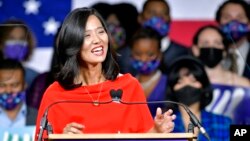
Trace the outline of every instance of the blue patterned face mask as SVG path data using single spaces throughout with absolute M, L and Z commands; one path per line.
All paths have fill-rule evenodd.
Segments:
M 7 58 L 16 60 L 21 61 L 23 61 L 27 55 L 28 53 L 28 45 L 26 41 L 10 40 L 8 42 L 7 40 L 3 49 L 4 57 Z
M 225 33 L 227 37 L 230 41 L 233 40 L 236 42 L 240 40 L 243 37 L 248 36 L 246 35 L 250 32 L 248 24 L 242 23 L 236 20 L 233 20 L 228 23 L 221 26 L 221 30 Z
M 158 69 L 158 68 L 160 64 L 160 60 L 156 59 L 149 61 L 144 62 L 139 60 L 133 59 L 132 58 L 132 62 L 131 62 L 133 67 L 140 73 L 146 75 L 151 73 Z
M 23 92 L 15 93 L 1 93 L 0 96 L 0 106 L 6 110 L 12 110 L 18 106 L 16 105 L 18 105 L 22 102 L 24 102 L 26 98 L 26 94 L 25 91 L 21 91 Z
M 126 33 L 124 28 L 118 25 L 114 24 L 108 24 L 108 28 L 111 34 L 112 38 L 112 47 L 114 47 L 116 49 L 120 47 L 124 46 L 126 39 Z
M 165 21 L 164 19 L 160 17 L 155 16 L 151 18 L 143 23 L 143 27 L 149 27 L 155 30 L 163 37 L 167 36 L 169 32 L 170 28 L 170 23 Z

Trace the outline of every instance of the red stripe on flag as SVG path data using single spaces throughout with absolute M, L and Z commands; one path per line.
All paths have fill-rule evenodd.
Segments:
M 171 26 L 170 34 L 170 38 L 179 43 L 185 45 L 189 47 L 192 45 L 192 39 L 195 33 L 200 27 L 211 24 L 214 25 L 216 25 L 216 22 L 212 20 L 208 20 L 190 21 L 185 20 L 181 21 L 179 20 L 177 21 L 172 21 Z

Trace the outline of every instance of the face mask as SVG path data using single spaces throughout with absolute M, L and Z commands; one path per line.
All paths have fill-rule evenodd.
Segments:
M 158 67 L 160 64 L 160 60 L 157 59 L 145 62 L 139 60 L 133 59 L 132 58 L 132 62 L 131 62 L 133 67 L 140 73 L 146 75 L 151 73 L 158 69 Z
M 0 94 L 0 106 L 6 110 L 12 110 L 17 107 L 20 103 L 25 101 L 26 97 L 26 95 L 25 91 L 21 91 L 23 92 L 15 93 L 4 93 Z
M 126 36 L 125 30 L 120 26 L 115 24 L 108 24 L 108 30 L 110 31 L 112 38 L 112 47 L 114 47 L 116 49 L 123 46 L 125 44 Z
M 164 37 L 168 35 L 170 27 L 170 24 L 163 19 L 164 18 L 154 16 L 153 18 L 152 16 L 152 18 L 148 20 L 143 23 L 143 27 L 150 27 L 157 31 L 160 35 Z
M 28 51 L 28 45 L 26 41 L 25 41 L 10 40 L 6 42 L 4 47 L 3 50 L 3 51 L 5 58 L 14 59 L 19 61 L 23 61 L 27 55 Z
M 240 21 L 234 20 L 226 24 L 221 26 L 222 31 L 226 34 L 227 37 L 230 41 L 233 40 L 236 42 L 240 40 L 243 37 L 248 35 L 246 34 L 248 34 L 250 30 L 249 29 L 248 24 L 242 23 L 238 22 Z
M 200 101 L 202 92 L 202 89 L 191 87 L 193 86 L 186 86 L 176 91 L 175 92 L 176 98 L 178 101 L 179 102 L 184 104 L 188 106 L 189 106 L 196 102 Z
M 204 64 L 210 68 L 213 68 L 218 65 L 221 61 L 223 57 L 223 51 L 222 49 L 212 48 L 200 48 L 200 54 L 199 58 Z

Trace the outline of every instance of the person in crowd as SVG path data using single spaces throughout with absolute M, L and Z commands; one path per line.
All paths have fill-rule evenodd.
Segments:
M 36 121 L 37 114 L 37 110 L 26 105 L 25 101 L 26 95 L 26 85 L 27 87 L 24 77 L 25 77 L 25 73 L 24 69 L 22 65 L 19 61 L 10 59 L 4 59 L 0 60 L 0 127 L 8 128 L 23 127 L 30 125 L 35 125 Z
M 33 50 L 35 46 L 35 40 L 33 35 L 31 31 L 28 27 L 23 21 L 19 20 L 8 20 L 1 24 L 0 29 L 0 55 L 2 55 L 2 58 L 7 58 L 14 59 L 20 61 L 24 66 L 26 61 L 27 63 L 31 57 Z M 28 86 L 30 86 L 33 80 L 39 73 L 33 69 L 28 67 L 25 67 L 25 81 L 27 82 Z
M 234 115 L 233 115 L 235 107 L 239 104 L 242 99 L 249 93 L 247 89 L 250 89 L 250 83 L 248 79 L 237 74 L 231 71 L 226 69 L 223 67 L 224 59 L 228 54 L 229 47 L 229 43 L 222 31 L 218 27 L 211 25 L 206 26 L 202 27 L 198 30 L 194 36 L 193 41 L 192 51 L 195 56 L 204 63 L 206 71 L 210 81 L 213 85 L 214 91 L 214 96 L 212 101 L 207 108 L 207 110 L 218 114 L 222 114 L 228 116 L 233 119 Z M 240 88 L 243 91 L 239 91 Z
M 173 101 L 178 102 L 185 105 L 197 118 L 206 131 L 208 137 L 212 141 L 218 140 L 219 141 L 223 140 L 224 141 L 229 141 L 230 133 L 229 127 L 231 123 L 231 119 L 225 116 L 212 113 L 205 110 L 205 108 L 211 101 L 213 96 L 212 91 L 213 91 L 207 75 L 203 65 L 200 61 L 194 57 L 190 56 L 185 56 L 177 58 L 170 67 L 168 72 L 167 99 Z M 174 112 L 176 115 L 174 132 L 194 132 L 194 135 L 198 137 L 197 140 L 202 141 L 207 141 L 207 137 L 201 133 L 198 127 L 194 127 L 194 125 L 191 121 L 190 117 L 185 109 L 180 105 L 171 105 L 174 110 Z
M 111 36 L 111 43 L 112 47 L 116 50 L 125 46 L 127 46 L 132 36 L 135 32 L 138 29 L 139 25 L 137 21 L 138 12 L 135 6 L 129 3 L 124 3 L 110 4 L 102 2 L 99 2 L 95 4 L 91 6 L 91 7 L 96 9 L 102 16 L 106 22 L 109 32 L 110 30 Z
M 161 108 L 157 108 L 156 115 L 153 119 L 146 104 L 138 104 L 128 105 L 123 102 L 133 102 L 137 101 L 146 102 L 145 96 L 139 82 L 129 74 L 120 74 L 118 65 L 115 60 L 116 55 L 113 49 L 110 45 L 111 41 L 108 30 L 103 19 L 95 9 L 83 7 L 84 8 L 76 8 L 67 15 L 62 25 L 58 38 L 58 44 L 57 48 L 59 57 L 60 71 L 57 76 L 55 82 L 51 84 L 45 92 L 39 110 L 36 128 L 36 136 L 43 132 L 40 128 L 40 121 L 46 109 L 47 113 L 47 118 L 52 127 L 54 133 L 74 134 L 89 133 L 142 133 L 153 132 L 168 133 L 172 131 L 174 127 L 173 121 L 175 117 L 171 108 L 164 113 Z M 112 100 L 114 95 L 118 97 L 120 95 L 121 102 Z M 43 137 L 47 136 L 45 131 Z M 65 102 L 56 103 L 63 100 Z
M 164 72 L 162 73 L 166 73 L 170 63 L 176 58 L 180 56 L 190 54 L 190 50 L 189 48 L 174 41 L 169 38 L 169 34 L 170 30 L 171 22 L 170 6 L 168 5 L 167 1 L 163 0 L 146 0 L 144 4 L 143 5 L 142 11 L 139 15 L 138 17 L 138 21 L 142 27 L 150 27 L 154 29 L 162 36 L 161 45 L 161 50 L 163 54 L 163 60 L 160 68 Z
M 250 44 L 248 40 L 249 31 L 250 15 L 249 6 L 247 2 L 242 0 L 227 0 L 220 5 L 216 13 L 216 20 L 222 30 L 226 35 L 230 42 L 229 50 L 232 55 L 231 56 L 236 59 L 236 68 L 234 69 L 240 76 L 244 76 L 245 77 L 250 78 L 250 70 L 249 66 L 250 60 Z
M 138 30 L 132 38 L 131 43 L 131 52 L 132 56 L 131 61 L 132 66 L 139 72 L 136 76 L 136 77 L 139 81 L 144 91 L 144 93 L 147 99 L 147 101 L 161 101 L 165 100 L 166 87 L 167 77 L 164 73 L 163 75 L 161 71 L 159 68 L 162 58 L 161 45 L 160 35 L 154 30 L 150 28 L 146 27 Z M 150 104 L 148 105 L 149 107 L 152 115 L 154 118 L 157 107 L 161 107 L 164 108 L 164 104 Z
M 223 67 L 223 59 L 228 55 L 229 51 L 229 45 L 228 41 L 223 33 L 218 27 L 211 25 L 201 27 L 194 36 L 193 41 L 192 51 L 195 56 L 197 57 L 205 64 L 208 75 L 211 82 L 212 83 L 222 84 L 229 85 L 236 85 L 245 87 L 249 87 L 250 83 L 248 79 L 240 76 L 237 74 L 224 68 Z
M 27 91 L 27 96 L 26 101 L 27 99 L 27 105 L 28 105 L 36 109 L 39 109 L 40 104 L 44 93 L 45 91 L 51 83 L 52 84 L 55 80 L 55 79 L 57 72 L 59 72 L 58 58 L 58 54 L 56 49 L 56 45 L 58 41 L 58 36 L 60 29 L 61 28 L 59 28 L 57 33 L 54 38 L 53 53 L 50 68 L 50 70 L 40 74 L 36 76 L 32 83 Z
M 109 30 L 111 34 L 112 39 L 111 46 L 116 49 L 117 53 L 120 54 L 120 55 L 117 60 L 120 70 L 121 73 L 125 73 L 130 72 L 133 76 L 136 73 L 132 66 L 131 66 L 127 60 L 131 57 L 131 51 L 129 46 L 131 38 L 139 27 L 139 25 L 137 21 L 138 13 L 138 12 L 135 6 L 129 3 L 108 4 L 103 2 L 95 3 L 92 7 L 96 9 L 102 16 L 105 20 L 107 24 Z

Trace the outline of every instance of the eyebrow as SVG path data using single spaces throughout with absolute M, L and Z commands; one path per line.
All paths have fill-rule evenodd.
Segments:
M 94 29 L 85 30 L 85 32 L 89 32 L 93 30 L 104 29 L 104 28 L 105 27 L 102 26 L 98 27 Z

